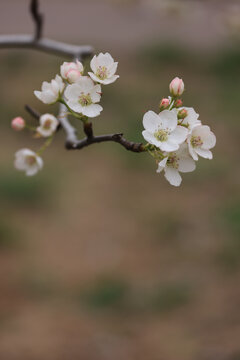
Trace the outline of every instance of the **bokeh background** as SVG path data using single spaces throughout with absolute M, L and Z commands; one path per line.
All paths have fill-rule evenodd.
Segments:
M 10 120 L 18 114 L 35 123 L 24 110 L 24 104 L 28 103 L 43 113 L 50 110 L 33 96 L 33 89 L 39 89 L 42 81 L 52 79 L 65 59 L 28 50 L 0 50 L 0 110 L 0 360 L 240 360 L 240 190 L 239 142 L 240 120 L 239 112 L 240 94 L 240 4 L 238 0 L 181 0 L 108 0 L 40 0 L 41 10 L 45 15 L 44 36 L 77 44 L 92 44 L 98 53 L 109 51 L 119 62 L 120 80 L 104 89 L 103 103 L 104 113 L 93 121 L 97 133 L 123 132 L 128 139 L 141 141 L 142 119 L 144 112 L 151 109 L 156 111 L 161 98 L 168 95 L 168 85 L 174 76 L 181 76 L 186 83 L 185 106 L 194 106 L 204 123 L 210 125 L 218 138 L 213 161 L 200 159 L 195 173 L 185 174 L 181 188 L 170 187 L 162 175 L 155 174 L 156 165 L 148 155 L 129 153 L 117 144 L 109 143 L 92 146 L 81 151 L 69 152 L 64 149 L 64 133 L 59 131 L 54 142 L 44 155 L 45 167 L 35 178 L 27 178 L 13 169 L 14 152 L 25 146 L 37 150 L 43 140 L 34 140 L 27 132 L 15 133 L 10 128 Z M 0 34 L 29 33 L 33 31 L 27 0 L 0 0 Z M 81 137 L 83 131 L 75 121 Z

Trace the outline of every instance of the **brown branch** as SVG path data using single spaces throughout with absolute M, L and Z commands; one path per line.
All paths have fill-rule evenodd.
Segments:
M 40 117 L 42 115 L 30 106 L 27 104 L 25 106 L 25 110 L 32 116 L 36 119 L 38 120 Z
M 61 126 L 64 130 L 66 134 L 66 140 L 65 147 L 69 150 L 83 149 L 83 148 L 96 143 L 106 142 L 110 142 L 110 141 L 118 143 L 123 146 L 127 150 L 138 153 L 146 151 L 145 146 L 141 143 L 130 142 L 124 138 L 122 133 L 111 134 L 96 136 L 94 136 L 92 127 L 92 123 L 85 123 L 83 128 L 86 135 L 86 138 L 79 140 L 77 137 L 76 130 L 69 122 L 66 115 L 66 109 L 64 105 L 60 103 L 60 109 L 58 119 Z M 28 105 L 26 105 L 25 108 L 34 118 L 39 119 L 40 115 L 38 112 Z
M 86 138 L 73 143 L 69 142 L 66 143 L 66 148 L 69 150 L 74 150 L 79 149 L 77 150 L 83 149 L 83 148 L 96 143 L 107 142 L 111 141 L 114 142 L 118 143 L 124 147 L 127 150 L 138 153 L 146 151 L 145 146 L 141 143 L 137 143 L 131 142 L 125 139 L 121 133 L 116 133 L 118 134 L 114 134 L 102 135 L 98 136 L 86 137 Z
M 35 38 L 34 38 L 37 42 L 42 36 L 43 20 L 43 16 L 40 12 L 39 14 L 39 5 L 38 0 L 31 0 L 30 5 L 30 12 L 33 18 L 35 25 Z

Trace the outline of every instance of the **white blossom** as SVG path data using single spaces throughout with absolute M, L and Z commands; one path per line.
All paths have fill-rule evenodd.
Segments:
M 114 60 L 110 54 L 108 53 L 102 54 L 104 53 L 100 53 L 98 56 L 94 56 L 90 63 L 90 66 L 93 72 L 89 72 L 90 77 L 96 82 L 106 85 L 114 82 L 120 77 L 117 75 L 115 75 L 117 69 L 118 63 L 119 62 L 114 62 Z
M 100 101 L 101 97 L 101 85 L 95 85 L 93 81 L 87 76 L 83 76 L 77 81 L 79 82 L 67 86 L 65 93 L 65 98 L 66 96 L 68 106 L 74 111 L 82 114 L 88 117 L 94 117 L 98 116 L 103 109 L 101 105 L 95 104 Z
M 143 125 L 145 129 L 142 134 L 146 141 L 162 150 L 167 152 L 174 151 L 178 150 L 180 144 L 184 142 L 188 134 L 188 130 L 184 127 L 178 125 L 177 115 L 175 111 L 164 110 L 158 115 L 152 111 L 148 111 L 144 116 L 143 121 Z
M 183 172 L 183 173 L 195 171 L 196 165 L 189 153 L 187 144 L 185 143 L 183 144 L 182 144 L 177 152 L 172 152 L 168 154 L 166 154 L 166 156 L 163 160 L 159 162 L 157 172 L 160 173 L 163 169 L 165 173 L 165 178 L 168 180 L 171 185 L 176 186 L 180 186 L 181 182 L 182 182 L 182 178 L 179 172 Z
M 15 160 L 14 164 L 15 168 L 21 171 L 25 171 L 25 172 L 27 176 L 31 176 L 35 175 L 38 171 L 42 169 L 43 165 L 43 161 L 41 157 L 39 157 L 36 153 L 29 149 L 21 149 L 15 153 Z
M 83 67 L 82 63 L 77 60 L 76 62 L 65 62 L 61 65 L 60 70 L 61 75 L 63 79 L 67 80 L 70 83 L 74 83 L 82 76 L 84 68 Z
M 187 142 L 189 147 L 189 151 L 191 155 L 194 160 L 198 160 L 198 155 L 204 158 L 211 159 L 213 157 L 212 153 L 209 149 L 213 148 L 215 146 L 216 142 L 216 138 L 213 132 L 212 133 L 209 127 L 210 126 L 203 125 L 199 125 L 195 127 L 194 127 L 192 131 L 189 135 L 187 139 Z
M 37 132 L 40 134 L 44 137 L 48 137 L 52 135 L 56 130 L 57 126 L 58 126 L 59 122 L 56 117 L 50 114 L 45 114 L 41 116 L 39 120 L 40 124 L 41 125 L 37 127 Z
M 62 79 L 59 75 L 56 75 L 55 79 L 51 80 L 51 82 L 49 83 L 45 81 L 42 84 L 41 92 L 36 90 L 35 89 L 34 93 L 36 97 L 44 103 L 47 104 L 52 104 L 58 101 L 64 89 L 65 85 Z

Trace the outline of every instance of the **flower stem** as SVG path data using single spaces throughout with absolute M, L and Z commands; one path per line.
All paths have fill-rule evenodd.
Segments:
M 53 136 L 48 137 L 47 139 L 41 148 L 37 151 L 37 155 L 41 155 L 47 148 L 48 147 L 49 147 L 52 142 L 53 138 Z

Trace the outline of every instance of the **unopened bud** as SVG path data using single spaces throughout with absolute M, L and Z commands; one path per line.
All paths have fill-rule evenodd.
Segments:
M 170 84 L 169 87 L 171 95 L 175 97 L 180 96 L 183 94 L 184 90 L 184 84 L 183 80 L 177 77 L 173 79 Z
M 13 119 L 11 123 L 12 130 L 13 128 L 16 131 L 20 131 L 24 129 L 26 124 L 25 125 L 25 120 L 21 117 L 17 117 Z
M 183 106 L 183 101 L 181 99 L 177 99 L 174 104 L 175 106 L 175 108 L 179 108 Z
M 167 109 L 169 107 L 170 103 L 169 99 L 165 98 L 163 98 L 160 103 L 159 105 L 160 111 Z
M 181 120 L 186 118 L 188 115 L 188 111 L 185 109 L 180 109 L 182 110 L 178 111 L 178 119 L 182 119 Z

